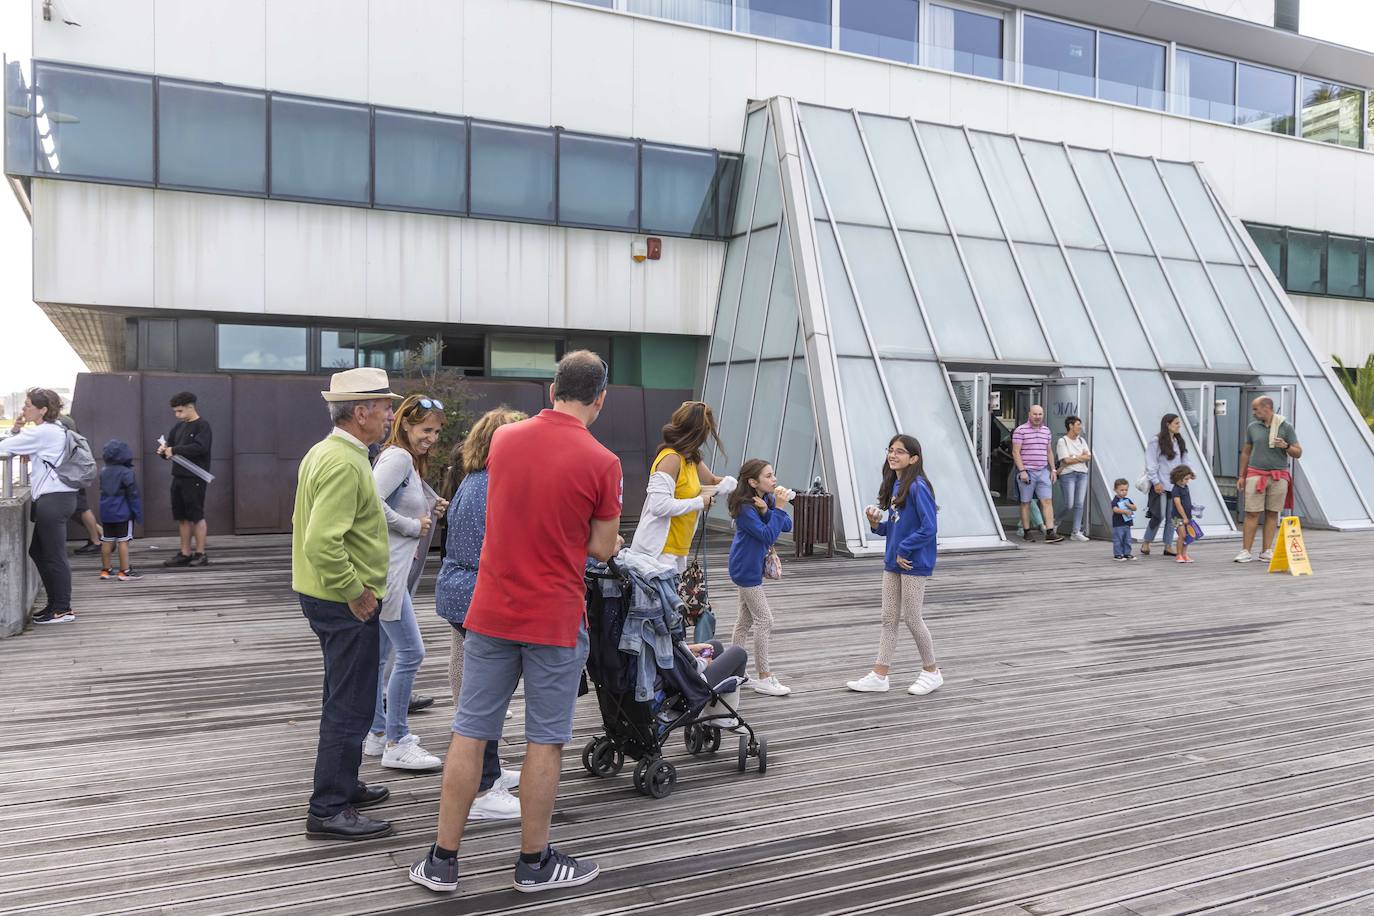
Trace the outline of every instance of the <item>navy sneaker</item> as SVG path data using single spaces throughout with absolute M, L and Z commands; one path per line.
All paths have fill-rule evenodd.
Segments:
M 577 860 L 561 853 L 549 845 L 545 859 L 538 866 L 518 859 L 515 872 L 514 888 L 522 892 L 533 892 L 578 886 L 588 883 L 599 874 L 599 868 L 595 863 L 585 860 Z
M 422 857 L 413 864 L 409 872 L 409 879 L 433 891 L 448 892 L 457 890 L 459 873 L 457 858 L 449 859 L 439 859 L 434 856 L 435 846 L 432 845 Z

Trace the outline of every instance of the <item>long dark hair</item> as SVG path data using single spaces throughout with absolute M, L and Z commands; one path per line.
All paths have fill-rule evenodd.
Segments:
M 900 509 L 904 507 L 909 493 L 917 478 L 924 479 L 933 499 L 934 489 L 925 471 L 922 447 L 916 438 L 903 434 L 898 434 L 889 441 L 888 448 L 900 443 L 910 456 L 918 459 L 899 473 L 892 470 L 885 459 L 882 470 L 882 483 L 879 490 L 878 501 L 879 508 L 886 510 L 891 506 Z
M 1169 427 L 1174 421 L 1180 419 L 1177 414 L 1169 413 L 1162 416 L 1158 440 L 1159 451 L 1168 459 L 1172 460 L 1176 457 L 1174 447 L 1176 438 L 1178 447 L 1177 457 L 1181 457 L 1187 454 L 1187 446 L 1181 434 L 1172 434 Z
M 675 410 L 662 430 L 662 441 L 658 449 L 670 449 L 682 455 L 688 464 L 698 464 L 702 461 L 701 449 L 709 438 L 713 438 L 723 455 L 724 448 L 718 435 L 713 413 L 709 405 L 701 401 L 685 401 Z
M 741 508 L 747 505 L 756 509 L 752 505 L 752 501 L 758 494 L 757 489 L 749 484 L 749 480 L 759 478 L 770 463 L 762 459 L 750 459 L 745 462 L 740 469 L 737 476 L 737 485 L 728 498 L 727 507 L 731 518 L 737 518 Z

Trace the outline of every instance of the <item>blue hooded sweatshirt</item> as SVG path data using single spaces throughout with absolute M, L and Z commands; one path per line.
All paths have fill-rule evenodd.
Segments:
M 111 439 L 103 446 L 102 455 L 104 466 L 100 473 L 101 494 L 99 508 L 101 524 L 126 522 L 131 519 L 136 522 L 142 522 L 142 508 L 139 490 L 133 468 L 133 456 L 129 445 L 120 439 Z
M 775 499 L 771 493 L 764 497 L 769 510 L 761 514 L 751 502 L 741 506 L 735 522 L 735 534 L 729 552 L 729 574 L 733 583 L 740 587 L 754 587 L 762 584 L 764 561 L 769 550 L 776 542 L 782 533 L 792 531 L 792 522 L 786 510 L 775 508 Z
M 932 576 L 936 560 L 937 510 L 929 484 L 919 475 L 915 480 L 915 493 L 908 495 L 904 506 L 899 509 L 894 506 L 889 507 L 887 518 L 872 529 L 886 538 L 884 567 L 887 571 L 907 575 Z M 913 564 L 910 570 L 901 569 L 896 562 L 899 556 Z

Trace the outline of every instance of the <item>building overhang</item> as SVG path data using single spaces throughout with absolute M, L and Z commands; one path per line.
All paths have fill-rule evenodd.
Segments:
M 1093 4 L 1091 20 L 1094 24 L 1224 55 L 1295 71 L 1358 87 L 1374 87 L 1374 54 L 1326 41 L 1164 0 L 1113 0 L 1108 3 Z M 1017 5 L 1023 9 L 1082 21 L 1084 13 L 1082 0 L 1017 0 Z

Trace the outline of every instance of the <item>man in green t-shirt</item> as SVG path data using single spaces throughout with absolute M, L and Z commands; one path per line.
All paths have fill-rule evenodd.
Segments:
M 1291 423 L 1275 413 L 1273 399 L 1262 396 L 1252 402 L 1253 421 L 1248 424 L 1239 462 L 1238 495 L 1244 512 L 1243 533 L 1243 549 L 1235 558 L 1235 562 L 1251 562 L 1254 558 L 1251 551 L 1261 515 L 1264 519 L 1263 544 L 1259 559 L 1268 562 L 1275 537 L 1279 512 L 1287 505 L 1292 482 L 1289 461 L 1301 457 L 1302 451 Z

